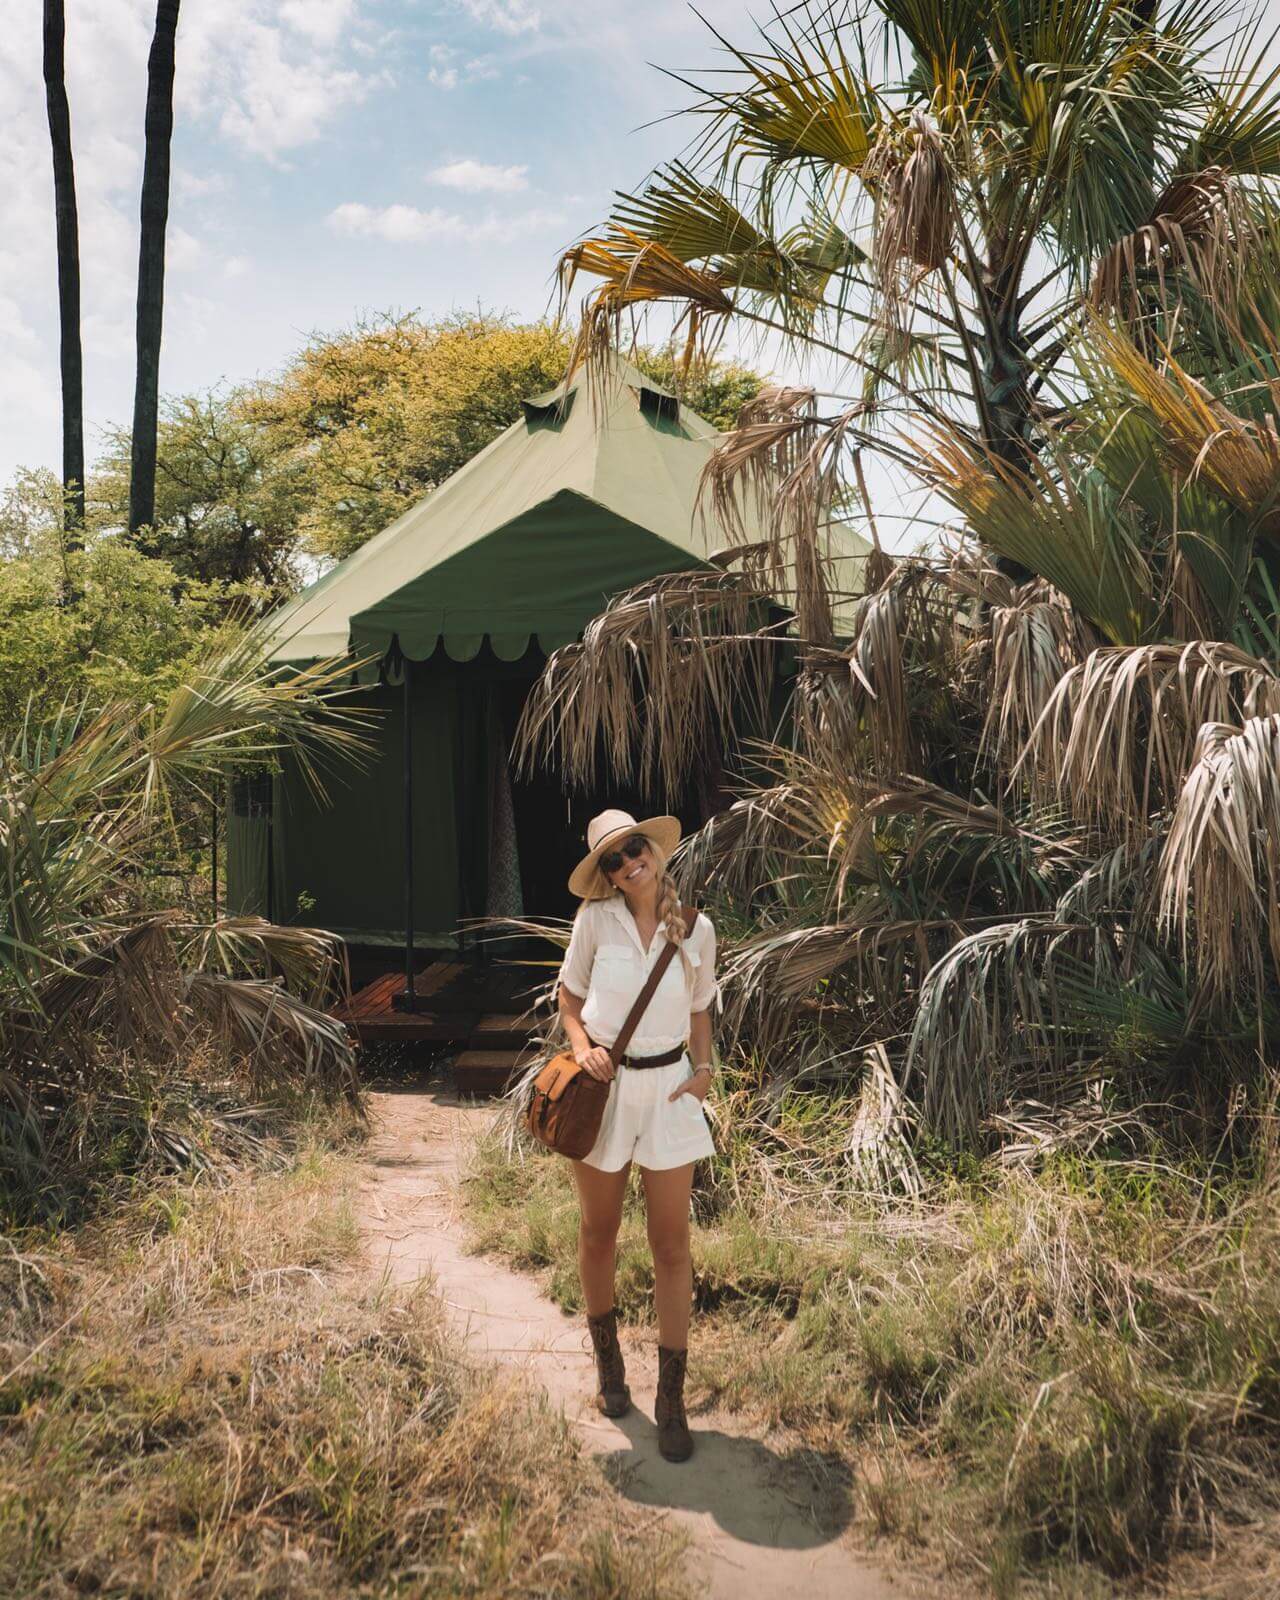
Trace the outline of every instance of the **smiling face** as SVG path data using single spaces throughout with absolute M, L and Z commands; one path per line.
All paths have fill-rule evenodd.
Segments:
M 601 869 L 612 887 L 630 896 L 656 882 L 657 864 L 654 852 L 648 840 L 637 833 L 609 850 L 600 860 Z

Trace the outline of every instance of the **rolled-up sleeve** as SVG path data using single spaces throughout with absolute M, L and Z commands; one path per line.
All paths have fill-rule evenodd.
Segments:
M 561 986 L 581 1000 L 588 995 L 597 942 L 597 936 L 593 916 L 585 906 L 575 918 L 568 947 L 560 971 L 559 979 Z
M 700 962 L 695 970 L 691 1006 L 693 1013 L 710 1009 L 719 998 L 719 988 L 715 973 L 716 953 L 716 939 L 714 928 L 709 919 L 703 918 L 703 927 L 699 947 Z

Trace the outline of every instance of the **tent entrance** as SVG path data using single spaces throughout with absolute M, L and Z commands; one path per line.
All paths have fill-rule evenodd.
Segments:
M 609 782 L 584 795 L 565 793 L 559 771 L 549 768 L 516 777 L 509 757 L 524 703 L 545 664 L 545 653 L 532 641 L 520 659 L 505 661 L 486 642 L 469 661 L 455 662 L 441 646 L 427 661 L 413 663 L 410 695 L 413 838 L 414 939 L 416 963 L 462 953 L 505 953 L 474 926 L 483 918 L 569 919 L 577 909 L 566 880 L 584 851 L 587 820 L 606 806 L 620 806 L 639 816 L 676 809 L 686 828 L 698 826 L 707 806 L 696 790 L 673 805 L 657 805 L 634 788 Z M 321 772 L 324 794 L 319 797 L 296 762 L 286 757 L 279 772 L 261 778 L 262 795 L 240 784 L 229 811 L 228 905 L 235 911 L 269 912 L 280 922 L 328 928 L 345 939 L 358 971 L 387 970 L 405 947 L 405 695 L 402 681 L 372 683 L 352 699 L 376 714 L 369 756 L 359 767 L 346 762 Z

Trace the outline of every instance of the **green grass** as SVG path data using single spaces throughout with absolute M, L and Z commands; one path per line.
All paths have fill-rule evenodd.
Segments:
M 923 1203 L 872 1204 L 834 1181 L 804 1204 L 780 1163 L 772 1171 L 738 1139 L 708 1175 L 697 1204 L 693 1239 L 696 1323 L 690 1376 L 698 1396 L 801 1431 L 817 1446 L 845 1451 L 854 1465 L 865 1529 L 929 1547 L 981 1577 L 990 1593 L 1012 1594 L 1027 1582 L 1060 1594 L 1107 1594 L 1217 1551 L 1212 1570 L 1280 1534 L 1280 1169 L 1265 1129 L 1249 1165 L 1224 1178 L 1157 1163 L 1060 1160 L 1035 1173 L 972 1163 L 963 1178 L 936 1176 Z M 468 1214 L 477 1247 L 546 1273 L 552 1295 L 568 1308 L 580 1307 L 575 1265 L 576 1209 L 565 1163 L 521 1149 L 511 1158 L 496 1137 L 480 1150 L 467 1179 Z M 650 1319 L 652 1278 L 637 1193 L 631 1194 L 620 1242 L 617 1301 L 627 1321 Z M 1280 1591 L 1280 1558 L 1249 1595 Z M 793 1125 L 778 1142 L 797 1161 L 800 1142 Z M 827 1131 L 843 1109 L 835 1101 L 817 1123 Z
M 298 1154 L 287 1172 L 228 1183 L 161 1187 L 70 1237 L 2 1241 L 0 1273 L 0 1594 L 32 1597 L 95 1593 L 157 1597 L 303 1596 L 564 1597 L 665 1600 L 680 1593 L 671 1541 L 644 1530 L 578 1451 L 563 1422 L 516 1377 L 476 1369 L 463 1359 L 430 1288 L 408 1296 L 361 1284 L 351 1192 L 356 1168 L 350 1157 L 317 1147 Z

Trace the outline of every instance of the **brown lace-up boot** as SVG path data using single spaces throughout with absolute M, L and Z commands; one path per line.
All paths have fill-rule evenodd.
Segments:
M 687 1423 L 684 1405 L 683 1390 L 688 1352 L 659 1347 L 659 1374 L 655 1410 L 660 1454 L 667 1460 L 678 1463 L 687 1460 L 693 1452 L 693 1441 Z
M 604 1416 L 612 1418 L 620 1417 L 628 1411 L 631 1403 L 629 1389 L 626 1383 L 624 1361 L 617 1333 L 616 1309 L 598 1317 L 588 1316 L 587 1320 L 595 1355 L 598 1379 L 598 1391 L 595 1401 L 596 1407 Z

